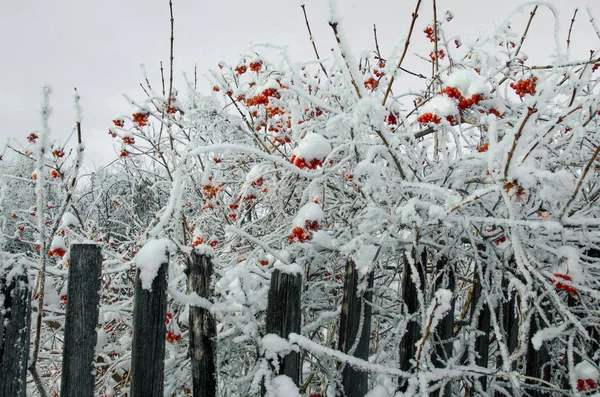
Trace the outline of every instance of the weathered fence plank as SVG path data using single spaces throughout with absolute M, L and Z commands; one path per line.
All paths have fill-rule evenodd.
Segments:
M 354 261 L 348 260 L 346 264 L 346 270 L 341 314 L 340 319 L 339 342 L 338 350 L 364 360 L 368 361 L 372 311 L 371 305 L 373 292 L 373 272 L 368 275 L 366 291 L 361 295 L 358 290 L 359 278 Z M 342 384 L 346 397 L 362 397 L 368 392 L 368 372 L 358 369 L 346 364 L 342 374 Z
M 193 392 L 193 397 L 215 397 L 217 393 L 216 339 L 216 323 L 212 314 L 207 310 L 199 307 L 191 306 L 189 313 L 190 335 L 190 346 Z M 188 270 L 188 293 L 195 293 L 204 298 L 210 298 L 212 294 L 211 279 L 213 272 L 213 264 L 210 256 L 193 251 L 191 257 Z
M 136 275 L 134 303 L 132 352 L 131 367 L 131 387 L 130 397 L 164 396 L 164 368 L 167 302 L 167 277 L 168 263 L 163 263 L 159 268 L 158 272 L 151 285 L 151 289 L 143 289 L 139 269 Z
M 93 363 L 97 338 L 96 328 L 98 323 L 100 296 L 102 256 L 100 246 L 95 244 L 75 244 L 71 247 L 70 254 L 71 263 L 68 276 L 67 301 L 64 338 L 64 346 L 62 362 L 61 389 L 61 397 L 94 396 L 95 379 Z
M 268 297 L 266 327 L 266 334 L 275 334 L 286 339 L 292 333 L 301 334 L 301 299 L 302 275 L 297 273 L 291 274 L 276 268 L 272 274 L 270 287 Z M 297 386 L 299 384 L 301 375 L 300 354 L 293 351 L 281 359 L 279 374 L 289 376 Z
M 540 328 L 538 322 L 542 320 L 534 313 L 531 319 L 529 333 L 529 337 L 527 342 L 526 365 L 525 375 L 532 378 L 541 379 L 550 382 L 551 378 L 550 368 L 546 364 L 550 363 L 550 358 L 546 344 L 542 343 L 541 347 L 536 350 L 533 345 L 532 340 L 533 337 Z M 534 388 L 527 388 L 528 395 L 532 397 L 542 397 L 551 396 L 553 393 L 541 390 L 537 387 L 545 387 L 547 386 L 535 381 L 527 381 L 526 383 L 532 384 Z
M 489 354 L 489 344 L 490 322 L 491 315 L 489 306 L 482 296 L 482 285 L 477 268 L 473 280 L 473 292 L 471 306 L 471 323 L 476 322 L 477 326 L 475 327 L 477 333 L 474 346 L 476 355 L 475 364 L 481 367 L 488 368 Z M 487 391 L 487 378 L 483 375 L 480 379 L 481 386 L 483 391 Z M 481 273 L 485 275 L 485 269 L 481 269 Z M 482 266 L 479 262 L 476 266 Z
M 26 384 L 27 364 L 29 352 L 30 326 L 30 293 L 28 285 L 28 279 L 25 267 L 21 266 L 18 261 L 8 256 L 0 255 L 0 305 L 0 396 L 9 396 L 22 397 L 26 396 Z
M 423 270 L 424 263 L 420 261 L 414 248 L 410 254 L 415 264 L 411 265 L 408 258 L 405 256 L 403 262 L 403 267 L 401 287 L 401 301 L 405 306 L 407 310 L 406 315 L 413 315 L 417 316 L 408 322 L 406 332 L 400 341 L 399 350 L 399 366 L 401 370 L 406 371 L 411 370 L 412 366 L 411 360 L 414 360 L 417 350 L 417 342 L 421 339 L 420 320 L 417 314 L 419 310 L 419 287 L 415 284 L 414 279 L 419 280 L 420 285 L 423 286 L 425 281 L 425 276 Z M 408 386 L 408 382 L 404 382 L 399 385 L 398 390 L 404 392 Z M 417 274 L 414 274 L 415 270 Z
M 445 368 L 447 362 L 452 356 L 452 348 L 453 344 L 455 320 L 454 316 L 455 296 L 451 300 L 451 307 L 449 311 L 445 316 L 438 324 L 435 330 L 434 336 L 436 344 L 434 350 L 434 356 L 432 361 L 437 368 Z M 436 291 L 442 288 L 447 289 L 455 293 L 455 279 L 453 269 L 448 268 L 448 262 L 446 257 L 442 256 L 437 260 L 436 265 L 438 276 L 436 280 Z M 434 397 L 451 397 L 451 382 L 442 382 L 443 386 L 430 394 Z

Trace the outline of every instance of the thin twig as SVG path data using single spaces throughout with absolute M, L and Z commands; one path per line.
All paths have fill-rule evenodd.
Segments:
M 434 28 L 433 26 L 434 40 L 434 74 L 432 78 L 439 72 L 439 67 L 438 46 L 438 37 L 437 33 L 438 29 L 437 22 L 437 11 L 436 0 L 433 0 L 433 20 Z
M 329 23 L 334 33 L 335 38 L 341 53 L 341 55 L 345 62 L 349 73 L 351 77 L 351 81 L 359 99 L 363 98 L 362 97 L 358 84 L 356 81 L 347 57 L 348 57 L 343 48 L 338 30 L 338 23 L 333 21 Z
M 376 26 L 375 23 L 373 26 L 374 38 L 376 50 L 377 57 L 380 59 L 381 57 L 381 55 L 378 42 Z
M 576 111 L 581 109 L 582 108 L 581 104 L 573 109 L 563 116 L 560 116 L 551 128 L 531 147 L 527 153 L 523 158 L 521 162 L 522 163 L 525 161 L 532 152 L 548 134 L 550 134 L 558 124 L 562 123 L 564 119 Z
M 309 35 L 309 38 L 312 44 L 316 57 L 319 62 L 321 68 L 326 76 L 328 76 L 328 74 L 324 66 L 320 61 L 320 57 L 313 37 L 309 22 L 307 16 L 307 15 L 304 3 L 301 6 L 304 15 L 305 21 Z
M 172 97 L 173 83 L 173 66 L 174 54 L 173 56 L 174 50 L 174 22 L 173 11 L 172 0 L 169 0 L 170 18 L 170 65 L 169 88 L 169 94 L 168 101 L 170 101 Z M 169 102 L 168 106 L 171 104 Z
M 525 125 L 530 117 L 538 111 L 533 108 L 529 108 L 526 116 L 520 126 L 519 129 L 515 135 L 514 138 L 511 149 L 508 153 L 507 162 L 505 166 L 504 173 L 504 177 L 506 180 L 511 161 L 517 146 L 517 142 L 521 136 Z
M 571 36 L 572 30 L 575 20 L 578 11 L 577 7 L 574 11 L 574 12 L 570 25 L 568 33 L 567 42 L 567 49 L 571 48 L 570 47 Z
M 396 67 L 396 69 L 400 69 L 407 52 L 410 43 L 410 39 L 412 35 L 414 28 L 416 20 L 418 17 L 418 12 L 422 0 L 418 0 L 416 5 L 415 10 L 412 14 L 412 19 L 407 38 L 406 39 L 403 51 Z M 392 86 L 395 79 L 395 75 L 396 71 L 394 71 L 389 82 L 382 102 L 382 106 L 385 106 L 388 97 L 391 91 Z
M 572 203 L 576 198 L 586 176 L 592 165 L 600 152 L 600 144 L 596 149 L 594 153 L 588 162 L 584 170 L 579 179 L 578 183 L 574 192 L 572 196 L 567 203 L 562 211 L 561 218 L 565 216 L 566 212 Z

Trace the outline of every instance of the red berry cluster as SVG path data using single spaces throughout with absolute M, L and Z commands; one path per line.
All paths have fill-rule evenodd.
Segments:
M 136 113 L 132 115 L 133 119 L 133 122 L 139 126 L 140 127 L 146 126 L 148 122 L 148 119 L 150 114 L 148 113 Z
M 124 138 L 123 136 L 123 144 L 128 145 L 126 144 L 132 145 L 136 142 L 135 141 L 134 137 L 129 136 L 125 136 Z
M 379 83 L 377 80 L 372 77 L 369 77 L 364 83 L 365 88 L 372 90 L 376 89 L 378 87 Z
M 566 274 L 555 273 L 554 275 L 555 279 L 550 280 L 552 284 L 555 284 L 557 289 L 561 289 L 564 290 L 570 294 L 576 292 L 575 288 L 572 287 L 561 282 L 557 282 L 557 280 L 556 279 L 561 279 L 567 281 L 572 281 L 572 278 Z
M 598 386 L 596 382 L 592 379 L 578 379 L 577 382 L 577 391 L 581 392 L 590 391 L 596 390 Z
M 516 85 L 515 83 L 510 83 L 510 87 L 514 89 L 516 94 L 521 98 L 525 96 L 526 94 L 533 95 L 536 93 L 536 85 L 537 77 L 534 76 L 530 79 L 519 80 Z
M 118 127 L 123 127 L 124 125 L 124 120 L 120 119 L 116 119 L 112 120 L 113 124 Z
M 53 249 L 48 252 L 48 256 L 51 257 L 55 255 L 57 256 L 64 257 L 65 253 L 66 255 L 66 250 L 63 248 L 60 247 Z
M 292 230 L 292 234 L 288 237 L 290 241 L 297 242 L 302 242 L 309 241 L 313 238 L 312 237 L 308 232 L 308 231 L 301 227 L 296 227 Z
M 429 42 L 434 42 L 435 40 L 434 35 L 434 31 L 432 27 L 431 26 L 427 26 L 425 30 L 424 28 L 424 32 L 429 40 L 431 41 Z
M 167 333 L 166 338 L 167 342 L 172 343 L 175 341 L 179 341 L 181 339 L 181 335 L 175 333 L 169 330 Z
M 278 99 L 282 98 L 280 94 L 276 89 L 268 88 L 258 95 L 257 95 L 252 98 L 246 100 L 246 105 L 248 106 L 269 105 L 269 98 L 272 97 Z
M 256 62 L 251 62 L 249 66 L 251 71 L 258 72 L 261 70 L 262 66 L 262 62 L 260 61 Z
M 295 156 L 297 155 L 292 155 L 291 160 L 292 163 L 298 167 L 303 169 L 305 168 L 313 170 L 314 169 L 323 165 L 323 160 L 315 159 L 317 158 L 311 159 L 308 163 L 305 159 Z
M 481 153 L 483 152 L 487 152 L 489 147 L 489 145 L 488 143 L 484 143 L 483 145 L 477 147 L 477 151 Z
M 33 133 L 32 133 L 28 135 L 27 139 L 29 143 L 35 143 L 39 137 L 38 136 L 37 134 Z
M 437 53 L 437 58 L 440 59 L 444 59 L 446 54 L 445 53 L 443 49 L 439 49 Z M 431 60 L 434 61 L 435 59 L 435 54 L 432 50 L 429 55 Z
M 236 67 L 235 70 L 238 75 L 242 75 L 242 74 L 246 73 L 247 69 L 247 66 L 245 65 L 240 65 Z
M 441 120 L 437 115 L 430 113 L 425 113 L 423 114 L 416 119 L 420 123 L 431 123 L 438 124 L 442 121 Z

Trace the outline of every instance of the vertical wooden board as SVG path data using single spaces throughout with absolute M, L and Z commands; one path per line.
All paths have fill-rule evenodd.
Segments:
M 482 367 L 488 367 L 489 355 L 489 346 L 490 320 L 491 316 L 489 307 L 481 296 L 482 286 L 477 270 L 474 279 L 473 292 L 471 306 L 471 321 L 477 320 L 477 326 L 476 328 L 477 334 L 475 338 L 475 351 L 476 355 L 475 364 Z M 487 378 L 483 375 L 480 379 L 481 385 L 483 391 L 487 390 Z M 485 274 L 484 269 L 482 269 L 481 273 Z M 476 265 L 481 267 L 481 264 Z M 481 304 L 479 312 L 478 309 Z
M 191 306 L 189 313 L 190 335 L 190 346 L 193 392 L 193 397 L 215 397 L 217 393 L 216 334 L 216 323 L 212 314 L 207 309 Z M 212 295 L 211 280 L 213 269 L 212 258 L 206 255 L 201 255 L 193 250 L 188 270 L 188 293 L 196 293 L 201 297 L 209 299 Z
M 349 353 L 353 346 L 358 342 L 352 356 L 368 361 L 369 354 L 372 310 L 371 306 L 373 291 L 373 273 L 368 274 L 367 289 L 361 297 L 358 292 L 358 275 L 355 263 L 349 259 L 346 265 L 346 272 L 344 286 L 344 291 L 340 321 L 339 340 L 338 349 L 345 353 Z M 346 364 L 342 374 L 342 384 L 346 397 L 362 397 L 368 392 L 368 372 L 358 369 Z M 362 322 L 362 330 L 360 328 Z
M 82 397 L 94 395 L 95 378 L 93 365 L 97 335 L 97 330 L 100 296 L 102 256 L 101 247 L 95 244 L 74 244 L 70 251 L 71 264 L 69 270 L 69 275 L 67 293 L 67 306 L 65 324 L 63 359 L 63 365 L 61 379 L 61 397 Z
M 447 360 L 452 356 L 452 352 L 454 333 L 455 320 L 454 316 L 455 296 L 453 296 L 450 310 L 438 324 L 435 330 L 434 339 L 436 343 L 432 361 L 437 368 L 445 368 Z M 438 273 L 438 277 L 436 281 L 436 289 L 445 288 L 455 293 L 455 284 L 454 270 L 448 267 L 448 262 L 446 257 L 442 257 L 437 260 L 436 266 Z M 443 387 L 431 393 L 433 397 L 451 397 L 451 382 L 447 382 Z
M 131 380 L 130 397 L 164 396 L 164 369 L 167 303 L 167 276 L 168 264 L 164 263 L 159 268 L 150 290 L 142 288 L 139 269 L 136 275 L 134 303 L 132 352 L 131 367 Z
M 302 277 L 300 274 L 292 274 L 286 273 L 279 269 L 275 269 L 272 274 L 270 287 L 268 297 L 266 327 L 266 334 L 272 333 L 286 339 L 292 333 L 301 334 L 301 299 Z M 301 374 L 300 355 L 298 352 L 292 352 L 282 358 L 280 366 L 280 374 L 289 376 L 297 386 L 300 381 Z
M 403 261 L 403 267 L 401 287 L 401 301 L 405 306 L 409 315 L 417 313 L 419 309 L 419 302 L 418 297 L 419 291 L 417 286 L 413 280 L 413 276 L 415 276 L 420 280 L 421 285 L 424 285 L 425 278 L 421 268 L 419 267 L 423 266 L 416 257 L 414 250 L 411 254 L 415 261 L 414 267 L 419 274 L 413 275 L 413 269 L 406 256 Z M 407 325 L 407 329 L 399 345 L 399 366 L 401 370 L 406 371 L 410 370 L 412 366 L 411 361 L 415 358 L 417 350 L 416 344 L 421 337 L 421 326 L 419 318 L 411 320 Z M 400 384 L 399 390 L 404 392 L 408 383 Z
M 30 326 L 30 295 L 27 276 L 24 268 L 21 273 L 13 276 L 9 279 L 4 275 L 0 274 L 0 314 L 0 342 L 0 396 L 26 397 L 26 384 L 27 364 L 29 352 Z M 0 264 L 0 268 L 6 264 Z

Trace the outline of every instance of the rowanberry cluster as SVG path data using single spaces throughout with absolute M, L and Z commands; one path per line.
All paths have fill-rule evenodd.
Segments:
M 535 76 L 530 79 L 519 80 L 516 84 L 511 82 L 510 87 L 514 89 L 516 94 L 521 98 L 528 94 L 533 96 L 536 92 L 536 84 L 537 78 Z

